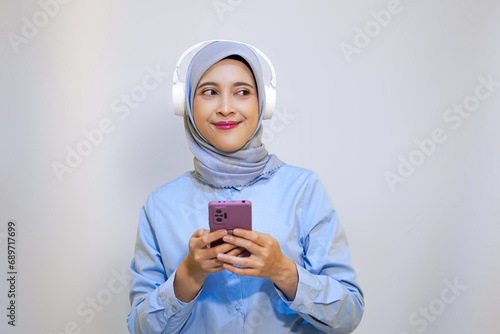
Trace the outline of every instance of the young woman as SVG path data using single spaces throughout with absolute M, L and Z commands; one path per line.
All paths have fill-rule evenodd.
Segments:
M 267 152 L 261 142 L 263 117 L 267 107 L 264 71 L 258 56 L 259 51 L 243 43 L 227 41 L 208 42 L 196 52 L 190 63 L 186 77 L 184 122 L 189 146 L 194 155 L 194 169 L 158 188 L 150 196 L 141 211 L 134 259 L 131 264 L 132 278 L 131 302 L 132 309 L 128 317 L 128 328 L 133 333 L 351 333 L 360 322 L 364 309 L 363 295 L 357 283 L 351 263 L 349 247 L 335 210 L 322 184 L 314 172 L 286 164 Z M 210 232 L 208 228 L 208 201 L 248 200 L 252 202 L 252 230 L 235 229 L 230 236 L 226 230 Z M 209 248 L 210 243 L 222 238 L 225 243 Z M 244 248 L 250 252 L 250 256 L 240 256 Z

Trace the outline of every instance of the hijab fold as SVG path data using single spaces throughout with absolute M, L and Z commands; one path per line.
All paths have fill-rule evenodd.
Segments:
M 261 141 L 263 131 L 262 120 L 265 103 L 265 93 L 262 69 L 259 59 L 250 48 L 240 43 L 227 41 L 216 41 L 204 47 L 194 56 L 188 68 L 186 80 L 186 97 L 187 113 L 184 117 L 185 130 L 188 144 L 194 156 L 195 173 L 200 180 L 217 188 L 240 188 L 250 184 L 263 175 L 270 175 L 284 163 L 274 155 L 269 155 Z M 226 57 L 235 55 L 242 57 L 248 64 L 255 78 L 259 102 L 259 120 L 256 130 L 247 143 L 238 151 L 229 153 L 217 149 L 202 136 L 196 127 L 194 121 L 192 107 L 195 92 L 199 81 L 205 72 L 213 65 Z

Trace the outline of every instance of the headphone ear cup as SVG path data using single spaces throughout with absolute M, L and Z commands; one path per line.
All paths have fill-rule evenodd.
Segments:
M 185 86 L 182 82 L 178 81 L 176 82 L 175 82 L 172 88 L 172 96 L 174 113 L 179 116 L 184 116 L 185 108 Z
M 263 118 L 264 120 L 271 119 L 273 115 L 275 107 L 276 101 L 276 91 L 274 87 L 272 86 L 266 86 L 265 89 L 265 108 Z

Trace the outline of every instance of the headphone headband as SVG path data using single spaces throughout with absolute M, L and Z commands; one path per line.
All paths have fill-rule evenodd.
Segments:
M 264 60 L 267 64 L 271 73 L 271 79 L 269 85 L 265 85 L 264 89 L 265 93 L 265 105 L 263 119 L 270 119 L 272 116 L 274 111 L 276 99 L 276 79 L 274 67 L 268 57 L 263 52 L 251 45 L 241 42 L 229 40 L 210 40 L 198 43 L 190 47 L 185 51 L 183 53 L 177 61 L 173 75 L 173 82 L 172 93 L 174 113 L 177 115 L 182 116 L 186 113 L 186 93 L 185 88 L 186 83 L 181 81 L 179 77 L 178 71 L 184 60 L 188 55 L 198 48 L 201 50 L 201 48 L 214 42 L 232 42 L 241 44 L 248 47 Z

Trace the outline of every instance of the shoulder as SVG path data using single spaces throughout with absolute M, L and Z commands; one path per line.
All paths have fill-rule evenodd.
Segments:
M 153 192 L 154 193 L 160 192 L 173 188 L 181 187 L 186 185 L 186 183 L 192 183 L 193 179 L 194 179 L 193 175 L 193 171 L 189 171 L 171 180 L 155 189 Z
M 287 164 L 283 164 L 280 168 L 276 170 L 270 178 L 259 185 L 268 189 L 275 189 L 287 193 L 293 193 L 300 197 L 310 192 L 314 189 L 323 188 L 322 183 L 317 173 L 309 169 Z
M 276 173 L 276 177 L 302 181 L 310 181 L 319 180 L 318 175 L 314 171 L 305 168 L 287 164 L 283 164 Z
M 328 196 L 326 186 L 322 181 L 319 175 L 314 171 L 306 168 L 285 164 L 275 173 L 276 183 L 282 185 L 286 184 L 288 190 L 292 190 L 305 197 Z
M 315 173 L 312 170 L 297 166 L 285 163 L 281 166 L 280 170 L 283 170 L 287 172 L 294 173 L 302 174 L 306 174 Z
M 198 183 L 196 179 L 193 175 L 192 171 L 184 173 L 180 176 L 175 178 L 153 190 L 148 199 L 150 201 L 161 199 L 174 199 L 180 197 L 188 196 L 197 188 L 196 184 Z

